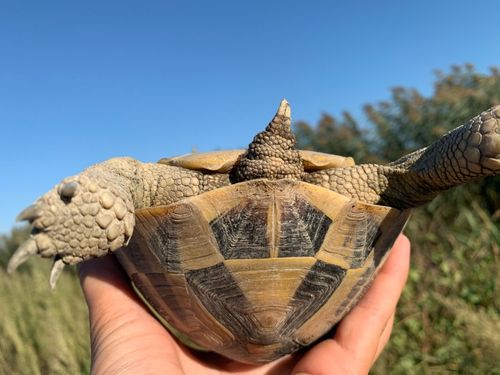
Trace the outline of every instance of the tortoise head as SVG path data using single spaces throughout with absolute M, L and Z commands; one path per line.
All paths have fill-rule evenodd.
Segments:
M 276 114 L 264 131 L 257 134 L 249 145 L 248 149 L 239 159 L 230 172 L 230 181 L 234 183 L 261 178 L 276 180 L 285 178 L 292 179 L 301 179 L 304 172 L 303 162 L 298 151 L 295 147 L 296 141 L 291 129 L 290 105 L 284 98 L 281 102 Z

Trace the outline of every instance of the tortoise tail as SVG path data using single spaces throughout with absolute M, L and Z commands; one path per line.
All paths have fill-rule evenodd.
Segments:
M 304 172 L 303 164 L 299 153 L 295 148 L 296 141 L 291 129 L 290 107 L 287 101 L 283 98 L 276 114 L 264 131 L 256 135 L 246 151 L 235 164 L 230 173 L 230 179 L 231 183 L 235 183 L 259 178 L 276 179 L 288 178 L 293 179 L 301 179 Z

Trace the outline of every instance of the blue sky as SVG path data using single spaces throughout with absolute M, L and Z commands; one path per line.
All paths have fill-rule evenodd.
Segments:
M 215 149 L 244 147 L 272 116 L 281 98 L 285 97 L 291 102 L 293 119 L 315 123 L 323 111 L 337 115 L 346 109 L 360 116 L 362 104 L 387 99 L 391 87 L 399 85 L 416 88 L 426 94 L 431 94 L 434 69 L 448 70 L 452 64 L 473 63 L 481 72 L 500 64 L 500 1 L 480 1 L 303 1 L 56 1 L 0 1 L 0 124 L 2 131 L 0 142 L 0 233 L 10 231 L 17 212 L 66 176 L 75 174 L 90 165 L 115 156 L 131 156 L 143 161 L 155 161 L 162 157 L 186 153 L 194 149 L 205 151 Z

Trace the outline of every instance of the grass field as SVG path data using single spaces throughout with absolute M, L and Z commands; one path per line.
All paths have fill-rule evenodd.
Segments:
M 0 374 L 89 374 L 89 347 L 87 311 L 76 275 L 72 272 L 66 272 L 58 283 L 57 289 L 53 293 L 48 286 L 47 279 L 50 263 L 39 259 L 34 259 L 29 262 L 30 266 L 12 277 L 6 274 L 4 268 L 0 269 Z
M 463 204 L 460 210 L 452 209 L 449 202 L 454 200 L 445 196 L 416 211 L 406 231 L 413 243 L 412 268 L 408 283 L 400 302 L 394 332 L 389 345 L 373 370 L 373 374 L 500 374 L 500 303 L 498 290 L 500 262 L 500 214 L 492 217 L 476 203 Z M 0 254 L 0 374 L 83 374 L 89 372 L 89 347 L 87 313 L 75 273 L 65 271 L 53 293 L 48 287 L 49 262 L 32 259 L 13 278 L 5 274 L 5 264 L 8 254 L 27 233 L 21 230 L 3 239 Z
M 389 344 L 373 370 L 373 374 L 500 374 L 500 302 L 498 288 L 500 284 L 500 225 L 498 214 L 492 218 L 475 203 L 463 207 L 458 214 L 447 205 L 442 204 L 445 199 L 440 197 L 426 207 L 416 211 L 406 230 L 412 241 L 412 266 L 409 279 L 399 304 L 394 332 Z

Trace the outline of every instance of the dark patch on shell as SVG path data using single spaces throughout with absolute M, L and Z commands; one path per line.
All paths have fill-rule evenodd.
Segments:
M 321 246 L 325 238 L 326 233 L 332 221 L 330 218 L 302 198 L 295 197 L 294 201 L 285 201 L 281 208 L 281 225 L 279 245 L 279 257 L 295 257 L 314 256 Z
M 294 313 L 289 315 L 288 319 L 283 326 L 282 334 L 286 337 L 300 327 L 323 306 L 326 301 L 330 298 L 341 283 L 346 274 L 346 270 L 339 266 L 317 260 L 299 286 L 290 302 L 290 305 Z
M 210 222 L 210 226 L 218 245 L 219 250 L 225 259 L 243 259 L 266 258 L 270 256 L 268 242 L 266 235 L 268 208 L 268 201 L 253 200 L 241 205 L 237 206 Z

